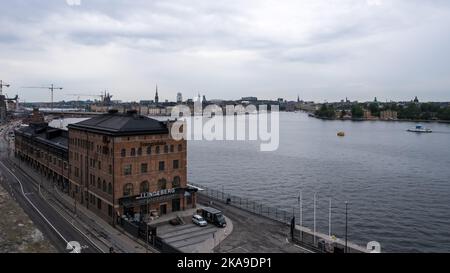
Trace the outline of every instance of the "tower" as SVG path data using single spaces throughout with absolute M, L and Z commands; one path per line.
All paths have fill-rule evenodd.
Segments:
M 155 103 L 158 104 L 159 102 L 158 87 L 156 84 L 156 90 L 155 99 Z

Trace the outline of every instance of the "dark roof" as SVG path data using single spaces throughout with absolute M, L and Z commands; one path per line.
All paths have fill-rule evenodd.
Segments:
M 121 114 L 112 112 L 110 113 L 99 116 L 77 123 L 68 125 L 69 130 L 70 128 L 110 135 L 132 135 L 155 134 L 167 134 L 168 130 L 167 125 L 163 122 L 150 118 L 136 114 L 134 111 L 126 114 Z
M 15 133 L 31 139 L 32 138 L 38 142 L 42 144 L 50 146 L 54 148 L 60 149 L 63 151 L 67 151 L 68 147 L 68 136 L 66 131 L 59 129 L 47 126 L 44 124 L 37 126 L 29 126 L 20 128 L 14 131 Z

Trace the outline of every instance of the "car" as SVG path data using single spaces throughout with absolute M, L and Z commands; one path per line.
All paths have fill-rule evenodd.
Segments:
M 198 215 L 193 215 L 192 218 L 192 222 L 197 225 L 201 227 L 203 227 L 207 225 L 207 223 L 203 218 L 202 216 Z

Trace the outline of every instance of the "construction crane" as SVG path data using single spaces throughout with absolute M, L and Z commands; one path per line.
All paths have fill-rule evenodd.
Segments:
M 2 93 L 3 91 L 3 87 L 8 87 L 9 89 L 10 85 L 5 83 L 1 80 L 0 81 L 0 96 L 4 94 Z
M 52 85 L 48 87 L 22 87 L 25 88 L 42 89 L 49 89 L 51 92 L 51 109 L 53 112 L 53 105 L 54 99 L 53 101 L 54 95 L 54 90 L 61 90 L 64 88 L 60 87 L 55 87 L 54 84 L 50 84 Z

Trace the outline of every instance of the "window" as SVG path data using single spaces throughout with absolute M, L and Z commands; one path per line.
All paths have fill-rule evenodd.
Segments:
M 141 156 L 142 154 L 142 148 L 138 148 L 138 156 Z
M 181 152 L 183 148 L 181 147 L 183 147 L 182 144 L 179 144 L 178 147 L 178 152 Z
M 173 169 L 178 169 L 179 167 L 179 160 L 173 160 Z
M 145 181 L 141 183 L 140 186 L 140 193 L 145 193 L 149 192 L 149 182 L 147 181 Z
M 108 186 L 108 194 L 110 194 L 111 195 L 113 191 L 112 187 L 112 183 L 109 183 Z
M 135 156 L 136 154 L 136 150 L 137 149 L 133 148 L 131 150 L 131 156 Z
M 141 166 L 141 173 L 147 173 L 148 171 L 148 164 L 146 163 L 142 163 Z
M 164 147 L 164 153 L 168 153 L 169 151 L 169 147 L 170 146 L 166 145 Z
M 102 207 L 102 202 L 100 198 L 97 198 L 97 207 L 100 211 Z
M 170 145 L 170 152 L 173 153 L 174 151 L 174 145 Z
M 160 179 L 158 182 L 158 188 L 159 190 L 163 190 L 167 188 L 167 183 L 166 179 Z
M 155 150 L 156 154 L 160 154 L 160 147 L 158 146 L 156 146 L 156 152 Z
M 113 207 L 110 205 L 108 205 L 108 216 L 111 217 L 112 217 L 113 213 Z
M 99 177 L 97 180 L 97 188 L 100 189 L 101 189 L 101 181 Z
M 132 166 L 130 165 L 126 165 L 124 171 L 124 175 L 131 175 L 132 173 Z
M 129 183 L 125 185 L 123 191 L 123 196 L 131 196 L 133 193 L 133 185 L 130 183 Z
M 165 167 L 165 162 L 164 161 L 160 161 L 159 164 L 159 171 L 164 171 Z
M 101 161 L 98 161 L 98 169 L 101 170 Z
M 121 157 L 126 157 L 126 149 L 122 149 L 121 152 Z
M 110 163 L 108 169 L 109 174 L 112 174 L 112 166 Z
M 179 188 L 181 184 L 180 179 L 180 178 L 181 177 L 177 176 L 175 177 L 174 178 L 172 184 L 172 188 Z
M 147 155 L 151 155 L 151 146 L 148 146 L 147 149 Z
M 107 181 L 103 180 L 102 187 L 103 192 L 106 192 L 107 190 L 106 182 Z

